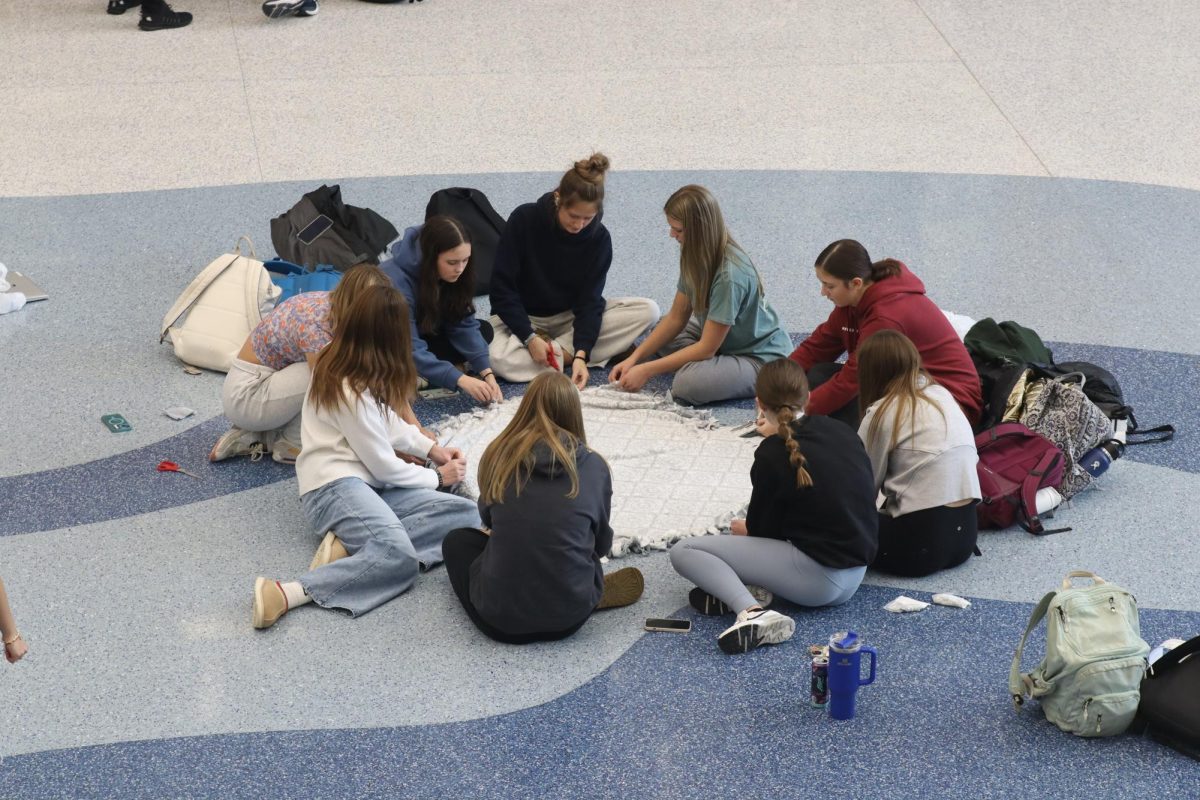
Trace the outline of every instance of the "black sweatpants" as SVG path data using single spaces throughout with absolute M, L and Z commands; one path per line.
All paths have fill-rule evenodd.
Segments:
M 587 617 L 568 629 L 556 632 L 512 634 L 500 630 L 483 620 L 470 600 L 470 566 L 483 552 L 489 540 L 487 535 L 474 528 L 454 529 L 447 535 L 442 545 L 443 560 L 452 587 L 468 616 L 479 630 L 494 640 L 511 644 L 525 644 L 540 641 L 558 640 L 569 637 L 581 628 L 586 621 Z
M 844 364 L 827 362 L 814 364 L 807 372 L 806 376 L 811 390 L 832 379 L 842 368 Z M 857 431 L 860 423 L 857 393 L 848 403 L 841 408 L 825 415 L 845 423 Z
M 455 364 L 461 363 L 466 360 L 456 349 L 445 334 L 439 331 L 435 334 L 421 334 L 430 352 L 440 360 Z M 485 320 L 479 320 L 480 332 L 485 342 L 490 344 L 494 336 L 494 331 L 490 323 Z
M 879 513 L 879 547 L 872 568 L 896 576 L 921 577 L 962 564 L 976 551 L 977 531 L 976 501 L 960 507 L 941 506 L 914 512 L 894 518 L 883 512 Z

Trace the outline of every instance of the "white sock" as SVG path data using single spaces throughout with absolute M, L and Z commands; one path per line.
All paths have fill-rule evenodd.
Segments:
M 279 582 L 285 595 L 288 605 L 289 610 L 311 602 L 312 598 L 306 594 L 300 582 L 298 581 Z

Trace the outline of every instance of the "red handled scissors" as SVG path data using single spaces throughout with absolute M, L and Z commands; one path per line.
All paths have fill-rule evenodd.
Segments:
M 176 463 L 168 460 L 164 460 L 157 465 L 156 470 L 162 472 L 175 472 L 187 475 L 200 480 L 200 476 L 197 475 L 182 468 Z

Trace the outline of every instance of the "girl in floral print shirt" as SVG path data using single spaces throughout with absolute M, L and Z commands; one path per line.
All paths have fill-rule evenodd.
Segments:
M 300 414 L 311 377 L 311 366 L 319 352 L 331 341 L 337 321 L 344 317 L 354 299 L 369 287 L 390 285 L 389 280 L 376 265 L 363 263 L 350 268 L 332 292 L 310 292 L 297 295 L 283 302 L 262 320 L 251 333 L 229 369 L 222 391 L 223 412 L 233 425 L 214 445 L 209 455 L 210 462 L 248 454 L 256 459 L 268 451 L 280 463 L 294 463 L 300 449 Z

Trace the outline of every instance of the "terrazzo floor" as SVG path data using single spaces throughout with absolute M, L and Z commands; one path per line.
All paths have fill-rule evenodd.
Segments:
M 1200 312 L 1192 262 L 1200 247 L 1200 162 L 1190 134 L 1199 118 L 1200 8 L 1189 2 L 1000 2 L 778 0 L 583 4 L 533 0 L 518 5 L 441 0 L 391 6 L 324 0 L 318 18 L 266 21 L 253 0 L 177 0 L 198 17 L 189 29 L 144 35 L 131 15 L 107 17 L 99 0 L 0 4 L 0 261 L 33 276 L 52 296 L 0 321 L 0 570 L 32 652 L 22 664 L 0 664 L 0 797 L 802 797 L 866 792 L 891 797 L 1197 797 L 1200 765 L 1138 736 L 1083 741 L 1057 731 L 1032 708 L 1015 715 L 1006 694 L 1006 670 L 1032 605 L 1070 569 L 1090 568 L 1137 594 L 1147 641 L 1200 634 L 1197 534 Z M 982 535 L 982 557 L 930 579 L 902 580 L 872 573 L 851 603 L 833 610 L 782 609 L 798 620 L 793 641 L 734 659 L 715 648 L 720 621 L 694 616 L 664 553 L 632 558 L 647 576 L 647 594 L 636 606 L 598 614 L 571 640 L 516 649 L 487 640 L 468 623 L 438 568 L 408 593 L 360 619 L 303 608 L 266 633 L 249 627 L 253 576 L 303 570 L 317 541 L 301 517 L 292 471 L 271 462 L 207 464 L 205 454 L 221 430 L 218 374 L 187 375 L 157 336 L 162 315 L 191 276 L 245 233 L 269 249 L 268 221 L 320 182 L 339 182 L 349 202 L 377 209 L 401 228 L 419 221 L 430 192 L 451 184 L 482 188 L 502 214 L 550 189 L 561 170 L 595 146 L 613 157 L 605 216 L 616 250 L 609 291 L 670 301 L 678 266 L 660 208 L 674 188 L 693 181 L 711 187 L 789 330 L 799 337 L 828 314 L 810 266 L 827 242 L 847 235 L 911 265 L 942 308 L 978 318 L 1016 319 L 1039 330 L 1060 360 L 1087 359 L 1114 371 L 1143 424 L 1175 423 L 1173 442 L 1136 448 L 1058 516 L 1073 531 L 1038 539 L 1015 529 Z M 807 707 L 805 646 L 849 625 L 880 647 L 879 679 L 861 692 L 858 718 L 839 724 Z M 896 617 L 880 608 L 901 592 L 924 599 L 935 590 L 966 595 L 974 605 Z M 646 616 L 692 617 L 689 635 L 643 633 Z M 418 406 L 429 423 L 470 407 L 455 397 Z M 152 470 L 168 457 L 200 474 L 200 481 Z M 746 402 L 712 409 L 728 425 L 749 418 Z M 98 417 L 123 412 L 134 430 L 111 435 Z M 197 412 L 181 422 L 161 413 L 179 403 Z

